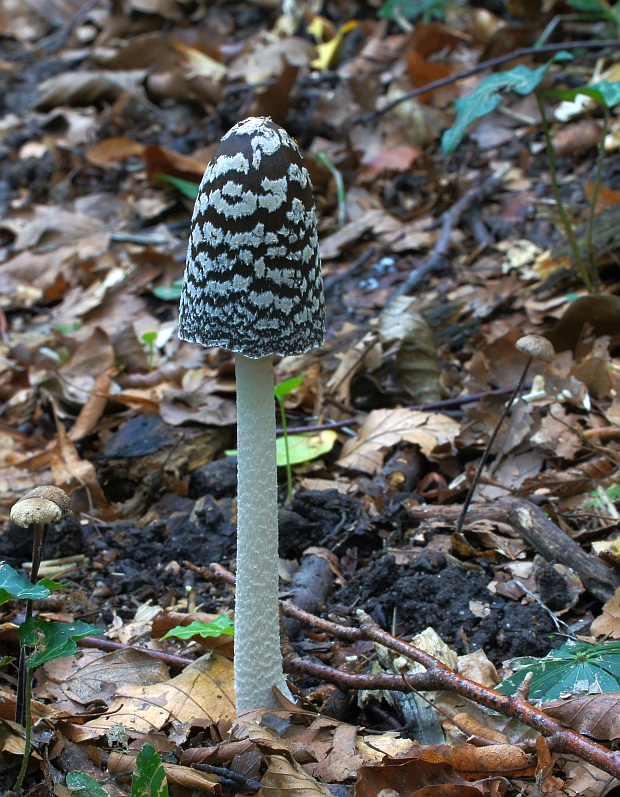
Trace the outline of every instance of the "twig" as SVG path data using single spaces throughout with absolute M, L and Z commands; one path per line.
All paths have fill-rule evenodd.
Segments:
M 404 102 L 476 74 L 487 69 L 491 69 L 514 60 L 527 56 L 558 52 L 563 50 L 580 49 L 590 49 L 617 48 L 620 44 L 620 39 L 592 41 L 581 41 L 565 43 L 556 43 L 538 46 L 520 48 L 508 54 L 482 62 L 467 70 L 431 82 L 406 93 L 383 107 L 353 120 L 352 123 L 366 123 L 391 110 Z
M 78 645 L 82 647 L 92 648 L 108 652 L 112 652 L 122 650 L 130 650 L 147 654 L 173 667 L 182 669 L 194 662 L 194 660 L 176 655 L 150 649 L 128 645 L 97 637 L 93 637 L 87 636 L 78 641 Z
M 441 231 L 429 257 L 417 268 L 412 272 L 391 298 L 411 293 L 429 273 L 443 269 L 450 248 L 452 231 L 465 211 L 475 205 L 479 205 L 491 194 L 501 186 L 501 176 L 493 175 L 472 191 L 463 196 L 441 215 Z
M 476 402 L 488 397 L 508 395 L 512 393 L 514 388 L 501 388 L 475 393 L 468 395 L 422 404 L 408 405 L 407 409 L 416 410 L 442 410 L 456 408 Z M 355 416 L 344 420 L 304 426 L 288 427 L 288 434 L 312 433 L 332 429 L 344 428 L 350 426 L 358 425 L 360 422 Z M 531 387 L 531 383 L 527 383 L 522 387 L 528 391 Z M 277 429 L 277 434 L 283 434 L 283 429 Z M 601 432 L 600 428 L 592 432 Z M 620 430 L 617 431 L 620 436 Z
M 426 672 L 404 677 L 387 673 L 366 675 L 346 673 L 312 661 L 305 660 L 291 652 L 285 658 L 285 671 L 294 673 L 309 674 L 335 684 L 344 689 L 407 691 L 431 691 L 444 690 L 458 694 L 476 703 L 506 716 L 515 718 L 542 734 L 553 751 L 573 753 L 615 777 L 620 777 L 620 753 L 611 751 L 564 726 L 527 702 L 519 695 L 509 697 L 457 674 L 431 655 L 391 635 L 375 626 L 368 616 L 361 615 L 358 628 L 345 627 L 304 612 L 285 600 L 281 606 L 285 615 L 295 617 L 308 625 L 348 640 L 367 640 L 380 643 L 386 647 L 417 662 L 426 668 Z M 213 564 L 209 575 L 234 585 L 234 575 L 218 564 Z M 208 571 L 192 566 L 193 570 L 207 575 Z

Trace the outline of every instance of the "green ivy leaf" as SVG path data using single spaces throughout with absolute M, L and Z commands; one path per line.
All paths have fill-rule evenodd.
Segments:
M 185 626 L 178 626 L 172 629 L 163 636 L 162 639 L 173 637 L 186 640 L 190 639 L 194 636 L 200 636 L 204 638 L 211 637 L 218 637 L 224 635 L 234 635 L 234 627 L 229 617 L 225 615 L 220 615 L 217 619 L 211 622 L 207 623 L 195 621 Z
M 513 91 L 523 96 L 530 94 L 539 86 L 552 63 L 556 60 L 561 60 L 571 56 L 565 52 L 561 52 L 546 64 L 533 71 L 521 63 L 509 71 L 494 73 L 485 78 L 472 93 L 455 101 L 456 120 L 454 125 L 443 133 L 442 140 L 442 150 L 444 155 L 452 154 L 464 137 L 466 129 L 471 123 L 495 110 L 502 101 L 502 96 L 505 92 Z
M 109 793 L 96 781 L 85 773 L 77 771 L 72 771 L 67 774 L 66 779 L 66 783 L 69 790 L 78 797 L 110 797 Z
M 21 646 L 35 647 L 35 650 L 28 660 L 28 667 L 32 669 L 52 660 L 72 654 L 77 650 L 77 641 L 87 636 L 102 634 L 102 630 L 96 626 L 79 621 L 71 623 L 50 622 L 38 617 L 34 617 L 24 622 L 19 629 L 19 638 Z
M 152 745 L 145 743 L 138 754 L 132 780 L 132 797 L 168 797 L 168 786 L 164 767 L 158 754 Z
M 529 672 L 534 673 L 529 688 L 529 699 L 548 701 L 555 700 L 566 694 L 608 693 L 620 691 L 620 642 L 611 642 L 594 645 L 584 642 L 570 640 L 557 650 L 553 651 L 542 659 L 532 659 L 528 658 L 516 659 L 510 663 L 518 668 L 511 676 L 498 685 L 497 690 L 504 695 L 514 695 Z
M 14 598 L 23 600 L 25 599 L 40 600 L 50 595 L 51 589 L 43 582 L 33 585 L 29 579 L 19 573 L 6 563 L 0 564 L 0 605 Z M 54 584 L 57 582 L 49 582 Z

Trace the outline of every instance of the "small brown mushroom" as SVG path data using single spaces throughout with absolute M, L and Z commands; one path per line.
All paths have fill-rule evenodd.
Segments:
M 10 514 L 10 518 L 14 523 L 22 528 L 27 528 L 39 525 L 48 525 L 53 522 L 60 520 L 62 516 L 62 511 L 57 504 L 50 500 L 38 497 L 22 498 L 12 508 Z
M 555 357 L 555 350 L 551 342 L 545 337 L 533 334 L 529 334 L 516 341 L 515 347 L 532 359 L 538 359 L 548 363 L 552 361 Z

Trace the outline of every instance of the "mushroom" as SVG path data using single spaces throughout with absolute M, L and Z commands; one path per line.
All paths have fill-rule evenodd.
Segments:
M 71 511 L 71 499 L 64 490 L 53 485 L 43 485 L 32 489 L 14 504 L 10 512 L 10 520 L 22 528 L 33 528 L 33 553 L 30 577 L 31 583 L 36 584 L 49 526 L 52 522 L 56 522 Z M 16 722 L 25 725 L 26 719 L 26 663 L 28 652 L 23 645 L 20 650 L 16 704 Z M 33 617 L 33 600 L 28 598 L 26 602 L 25 621 Z
M 532 334 L 521 337 L 515 342 L 515 348 L 528 356 L 527 360 L 518 382 L 504 406 L 494 429 L 482 455 L 465 499 L 456 527 L 456 533 L 461 534 L 468 509 L 471 503 L 476 488 L 496 437 L 515 400 L 519 394 L 525 381 L 528 371 L 534 359 L 538 359 L 547 363 L 552 362 L 555 356 L 555 349 L 549 340 L 541 336 Z
M 324 343 L 324 300 L 315 209 L 310 179 L 297 146 L 287 132 L 267 118 L 251 117 L 235 125 L 223 138 L 205 172 L 194 209 L 179 315 L 179 337 L 185 341 L 227 348 L 235 353 L 237 392 L 237 446 L 238 454 L 237 551 L 234 662 L 237 713 L 253 708 L 280 706 L 273 686 L 288 698 L 292 698 L 283 674 L 279 631 L 277 482 L 274 383 L 272 356 L 298 355 Z

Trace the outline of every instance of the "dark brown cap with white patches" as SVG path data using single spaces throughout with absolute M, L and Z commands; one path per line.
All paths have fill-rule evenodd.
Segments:
M 221 346 L 251 358 L 302 353 L 324 342 L 324 301 L 315 209 L 310 179 L 296 144 L 286 131 L 267 118 L 251 117 L 237 124 L 224 136 L 204 175 L 194 210 L 180 307 L 179 338 L 207 346 Z

